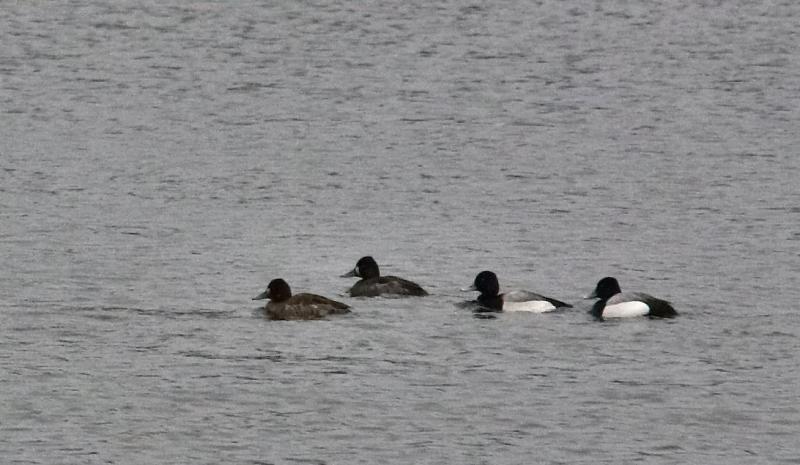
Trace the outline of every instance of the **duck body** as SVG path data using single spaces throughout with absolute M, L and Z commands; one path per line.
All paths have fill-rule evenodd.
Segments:
M 476 311 L 483 312 L 522 312 L 543 313 L 553 311 L 560 308 L 572 306 L 568 304 L 530 291 L 523 290 L 513 291 L 501 294 L 499 290 L 499 284 L 496 274 L 490 271 L 482 271 L 476 277 L 472 286 L 463 290 L 480 292 L 478 298 L 473 302 L 478 307 Z
M 348 291 L 351 297 L 372 297 L 384 295 L 397 296 L 425 296 L 429 294 L 419 285 L 411 281 L 395 276 L 381 276 L 379 270 L 377 263 L 371 256 L 365 256 L 358 261 L 355 268 L 341 277 L 358 277 L 363 278 L 354 285 Z
M 349 293 L 351 297 L 373 297 L 383 295 L 410 296 L 425 296 L 429 294 L 419 285 L 411 281 L 394 276 L 381 276 L 376 278 L 362 279 L 350 288 Z
M 570 308 L 573 306 L 563 302 L 540 294 L 525 290 L 516 290 L 502 294 L 503 298 L 505 311 L 530 311 L 540 313 L 554 310 L 557 308 Z M 513 309 L 520 308 L 517 310 Z
M 594 292 L 588 297 L 600 299 L 592 307 L 590 313 L 597 319 L 614 318 L 624 318 L 645 316 L 651 318 L 673 318 L 679 314 L 668 301 L 640 292 L 622 292 L 616 279 L 611 277 L 606 277 L 599 281 Z
M 300 293 L 293 296 L 287 283 L 281 279 L 275 279 L 270 282 L 266 291 L 253 298 L 253 300 L 264 299 L 269 299 L 264 308 L 265 313 L 268 318 L 274 320 L 304 320 L 319 319 L 332 314 L 343 314 L 350 313 L 350 307 L 343 303 L 319 295 L 308 293 Z

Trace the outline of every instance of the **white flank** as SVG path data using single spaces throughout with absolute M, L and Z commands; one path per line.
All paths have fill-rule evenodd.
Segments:
M 647 315 L 650 310 L 649 306 L 645 303 L 640 301 L 630 301 L 611 305 L 606 305 L 602 313 L 602 318 L 616 318 L 635 317 Z
M 556 307 L 547 301 L 538 301 L 516 302 L 510 302 L 506 301 L 503 305 L 503 311 L 508 312 L 525 312 L 542 313 L 554 310 Z

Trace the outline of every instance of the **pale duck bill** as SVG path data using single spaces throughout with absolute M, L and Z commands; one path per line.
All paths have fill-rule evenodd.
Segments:
M 355 268 L 350 271 L 340 276 L 341 277 L 345 278 L 348 277 L 358 277 L 358 275 L 357 268 Z

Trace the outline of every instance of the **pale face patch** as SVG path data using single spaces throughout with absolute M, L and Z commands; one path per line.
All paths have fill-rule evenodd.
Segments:
M 554 310 L 556 307 L 547 301 L 529 301 L 525 302 L 504 302 L 503 307 L 503 311 L 508 312 L 523 312 L 542 313 Z
M 611 305 L 606 305 L 602 313 L 602 318 L 616 318 L 635 317 L 647 315 L 651 309 L 646 303 L 639 301 L 630 301 Z

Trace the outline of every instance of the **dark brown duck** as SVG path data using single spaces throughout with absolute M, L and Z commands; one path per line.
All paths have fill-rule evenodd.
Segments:
M 267 317 L 274 320 L 300 320 L 319 319 L 331 314 L 345 314 L 350 312 L 350 307 L 345 304 L 316 294 L 304 293 L 292 295 L 289 285 L 282 279 L 273 279 L 264 292 L 253 298 L 252 300 L 269 299 L 264 308 Z

